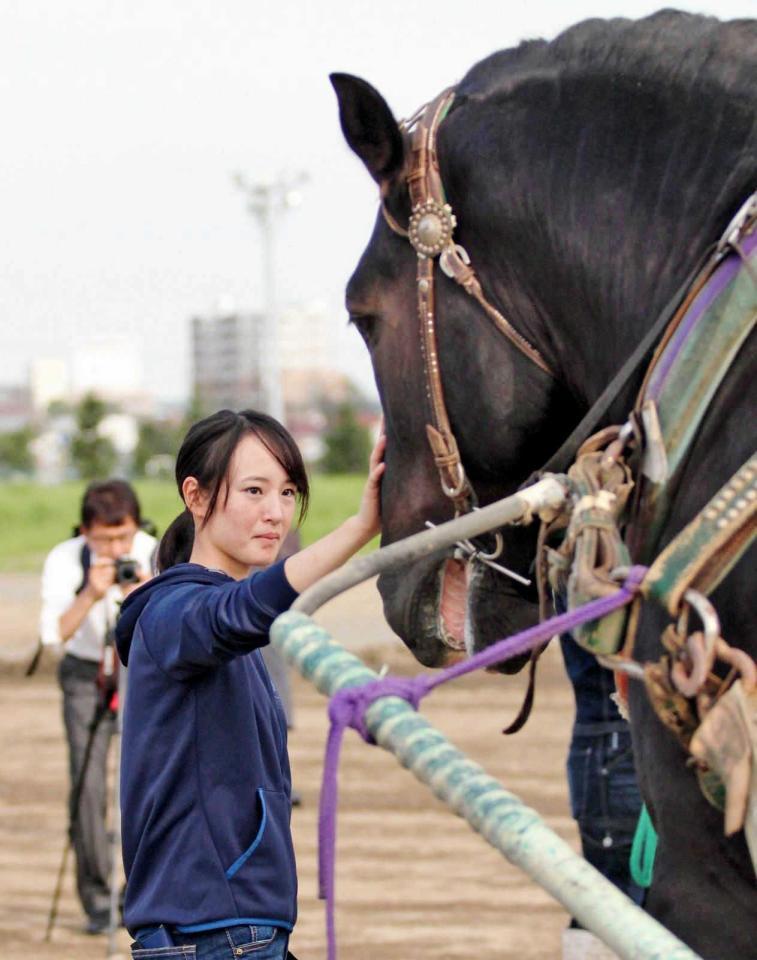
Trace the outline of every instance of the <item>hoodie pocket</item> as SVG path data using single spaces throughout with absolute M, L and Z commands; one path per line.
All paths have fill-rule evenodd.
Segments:
M 257 788 L 257 797 L 259 818 L 257 831 L 253 840 L 244 851 L 226 870 L 226 879 L 231 879 L 246 868 L 262 873 L 267 873 L 271 870 L 279 872 L 284 871 L 289 865 L 294 871 L 294 860 L 290 826 L 291 803 L 285 793 Z

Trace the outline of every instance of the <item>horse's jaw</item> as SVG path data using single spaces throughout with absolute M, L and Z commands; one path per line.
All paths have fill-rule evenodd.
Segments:
M 415 658 L 423 665 L 429 667 L 442 667 L 461 658 L 464 654 L 464 645 L 456 641 L 457 631 L 453 634 L 446 628 L 442 628 L 441 614 L 442 580 L 445 560 L 437 555 L 419 561 L 410 568 L 384 573 L 378 578 L 378 588 L 382 597 L 385 617 L 391 628 L 403 641 Z
M 382 575 L 378 582 L 387 621 L 419 662 L 428 667 L 443 667 L 485 649 L 497 640 L 533 625 L 537 620 L 537 606 L 524 598 L 501 575 L 479 564 L 464 564 L 451 558 L 441 558 L 437 555 L 408 570 Z M 528 659 L 526 655 L 515 658 L 494 668 L 501 672 L 516 673 Z
M 469 654 L 474 654 L 488 648 L 498 641 L 530 627 L 538 622 L 538 604 L 524 597 L 513 581 L 491 568 L 478 563 L 469 564 L 466 577 L 468 585 L 466 604 L 466 644 Z M 529 654 L 524 654 L 500 663 L 491 670 L 509 674 L 518 672 L 529 659 Z

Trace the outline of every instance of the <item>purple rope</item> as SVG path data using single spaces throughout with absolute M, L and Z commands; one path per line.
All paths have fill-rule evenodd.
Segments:
M 337 960 L 334 912 L 334 877 L 338 791 L 338 766 L 344 730 L 348 725 L 356 730 L 367 743 L 375 743 L 366 725 L 365 712 L 374 701 L 383 697 L 394 696 L 404 699 L 416 709 L 421 699 L 437 686 L 475 670 L 496 664 L 533 649 L 557 634 L 562 634 L 590 621 L 599 620 L 627 604 L 634 598 L 647 571 L 645 566 L 632 566 L 624 583 L 613 595 L 592 601 L 576 609 L 554 617 L 510 637 L 501 640 L 471 657 L 439 672 L 436 676 L 422 675 L 412 678 L 388 677 L 357 686 L 342 689 L 333 695 L 329 704 L 330 729 L 327 741 L 319 809 L 319 897 L 326 900 L 327 960 Z

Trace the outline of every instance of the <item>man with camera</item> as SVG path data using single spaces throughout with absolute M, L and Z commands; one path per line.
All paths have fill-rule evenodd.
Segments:
M 118 660 L 113 643 L 113 630 L 122 599 L 152 576 L 152 560 L 157 541 L 142 529 L 140 506 L 133 488 L 123 480 L 110 480 L 90 484 L 84 493 L 77 535 L 51 549 L 43 568 L 40 631 L 41 643 L 64 646 L 58 674 L 63 694 L 63 716 L 69 750 L 70 793 L 69 798 L 69 835 L 75 852 L 78 895 L 87 916 L 86 931 L 95 934 L 107 931 L 110 915 L 110 856 L 106 818 L 107 756 L 117 714 Z

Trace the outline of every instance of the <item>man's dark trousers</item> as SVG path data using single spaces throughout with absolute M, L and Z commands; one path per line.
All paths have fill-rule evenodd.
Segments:
M 76 863 L 77 891 L 84 910 L 91 919 L 101 919 L 109 914 L 110 906 L 109 880 L 111 855 L 106 819 L 107 797 L 107 759 L 109 744 L 115 730 L 115 715 L 108 709 L 100 713 L 77 803 L 75 789 L 80 777 L 94 721 L 103 698 L 97 682 L 98 664 L 69 655 L 64 656 L 59 668 L 59 680 L 63 693 L 63 717 L 68 742 L 70 779 L 69 812 Z

